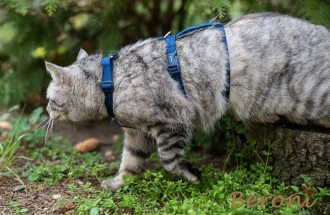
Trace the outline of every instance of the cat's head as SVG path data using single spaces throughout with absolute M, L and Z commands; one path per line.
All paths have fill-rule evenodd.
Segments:
M 78 55 L 75 63 L 67 67 L 61 67 L 45 61 L 47 71 L 51 74 L 52 80 L 47 89 L 47 97 L 49 101 L 47 108 L 48 113 L 52 119 L 76 121 L 91 120 L 96 120 L 108 117 L 104 103 L 104 95 L 101 88 L 102 70 L 101 65 L 102 55 L 101 53 L 89 56 L 82 48 Z

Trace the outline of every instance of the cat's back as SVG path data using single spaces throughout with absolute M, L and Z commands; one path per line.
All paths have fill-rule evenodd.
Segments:
M 230 55 L 233 74 L 237 72 L 242 72 L 242 64 L 245 64 L 245 71 L 252 67 L 256 70 L 262 70 L 263 74 L 268 73 L 280 72 L 279 69 L 268 69 L 273 66 L 277 68 L 284 66 L 292 68 L 304 66 L 305 69 L 300 72 L 308 72 L 312 68 L 306 68 L 310 64 L 314 64 L 319 61 L 330 61 L 330 32 L 325 27 L 313 24 L 304 20 L 277 13 L 269 12 L 265 12 L 246 15 L 234 20 L 226 25 L 226 33 L 228 42 L 228 46 Z
M 285 117 L 294 122 L 316 121 L 327 118 L 327 122 L 318 123 L 330 127 L 329 113 L 330 101 L 330 33 L 325 27 L 316 25 L 300 19 L 276 13 L 259 13 L 257 14 L 250 14 L 234 20 L 226 25 L 226 29 L 232 74 L 231 78 L 232 82 L 231 104 L 237 117 L 243 120 L 254 118 L 263 120 L 265 116 L 269 115 Z
M 302 31 L 309 31 L 315 29 L 329 35 L 329 31 L 323 26 L 317 25 L 301 19 L 287 15 L 274 12 L 262 12 L 260 13 L 253 13 L 244 15 L 229 22 L 225 27 L 231 30 L 236 28 L 238 30 L 248 29 L 252 32 L 253 31 L 257 32 L 263 29 L 278 28 L 287 30 L 291 30 L 291 32 L 296 32 L 298 28 Z M 273 32 L 278 32 L 277 30 Z
M 319 48 L 323 46 L 321 44 L 330 44 L 330 34 L 329 30 L 322 26 L 316 25 L 301 19 L 277 13 L 269 12 L 249 14 L 236 19 L 226 25 L 226 32 L 230 45 L 231 46 L 236 48 L 239 46 L 244 48 L 261 49 L 269 48 L 273 49 L 276 47 L 285 48 L 298 49 L 297 45 L 308 46 L 309 49 L 314 47 Z M 258 46 L 254 45 L 258 44 Z

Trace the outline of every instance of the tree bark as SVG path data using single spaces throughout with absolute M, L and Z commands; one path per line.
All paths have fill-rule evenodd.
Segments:
M 249 134 L 246 135 L 247 140 L 257 139 L 256 147 L 260 158 L 265 161 L 266 157 L 261 155 L 262 150 L 268 150 L 267 142 L 270 140 L 274 147 L 267 163 L 273 167 L 272 174 L 277 178 L 279 183 L 285 182 L 283 183 L 290 185 L 302 185 L 303 179 L 299 176 L 302 174 L 309 176 L 316 186 L 326 186 L 330 187 L 330 129 L 318 128 L 310 126 L 300 126 L 288 123 L 272 124 L 262 124 L 254 123 L 249 125 Z M 256 161 L 256 157 L 252 160 Z

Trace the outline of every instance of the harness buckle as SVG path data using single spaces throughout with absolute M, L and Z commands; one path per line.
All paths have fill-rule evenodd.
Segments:
M 113 92 L 114 90 L 114 88 L 113 81 L 105 81 L 101 83 L 102 89 L 104 92 Z
M 177 56 L 177 52 L 175 51 L 173 52 L 167 53 L 168 68 L 168 72 L 172 75 L 178 74 L 180 73 L 180 69 L 179 62 Z

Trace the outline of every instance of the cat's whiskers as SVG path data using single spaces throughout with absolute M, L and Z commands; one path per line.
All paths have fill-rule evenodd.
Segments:
M 43 126 L 45 130 L 46 127 L 46 131 L 45 138 L 44 145 L 46 145 L 47 135 L 47 130 L 49 123 L 51 119 L 50 117 L 47 122 L 44 126 Z
M 41 126 L 46 120 L 50 119 L 47 117 L 41 121 L 36 127 L 31 130 L 32 131 L 37 130 L 41 130 L 39 129 L 43 130 L 47 124 L 47 123 L 41 127 L 38 126 Z
M 52 134 L 54 123 L 55 120 L 53 118 L 51 125 L 50 134 L 51 139 L 52 138 Z
M 46 125 L 47 126 L 45 138 L 45 142 L 44 145 L 46 145 L 49 135 L 50 127 L 52 130 L 53 118 L 49 118 L 49 119 Z
M 48 125 L 50 119 L 48 118 L 46 119 L 48 119 L 47 123 L 46 123 L 41 127 L 37 129 L 40 130 L 37 136 L 40 136 L 43 130 L 44 132 L 45 129 Z

